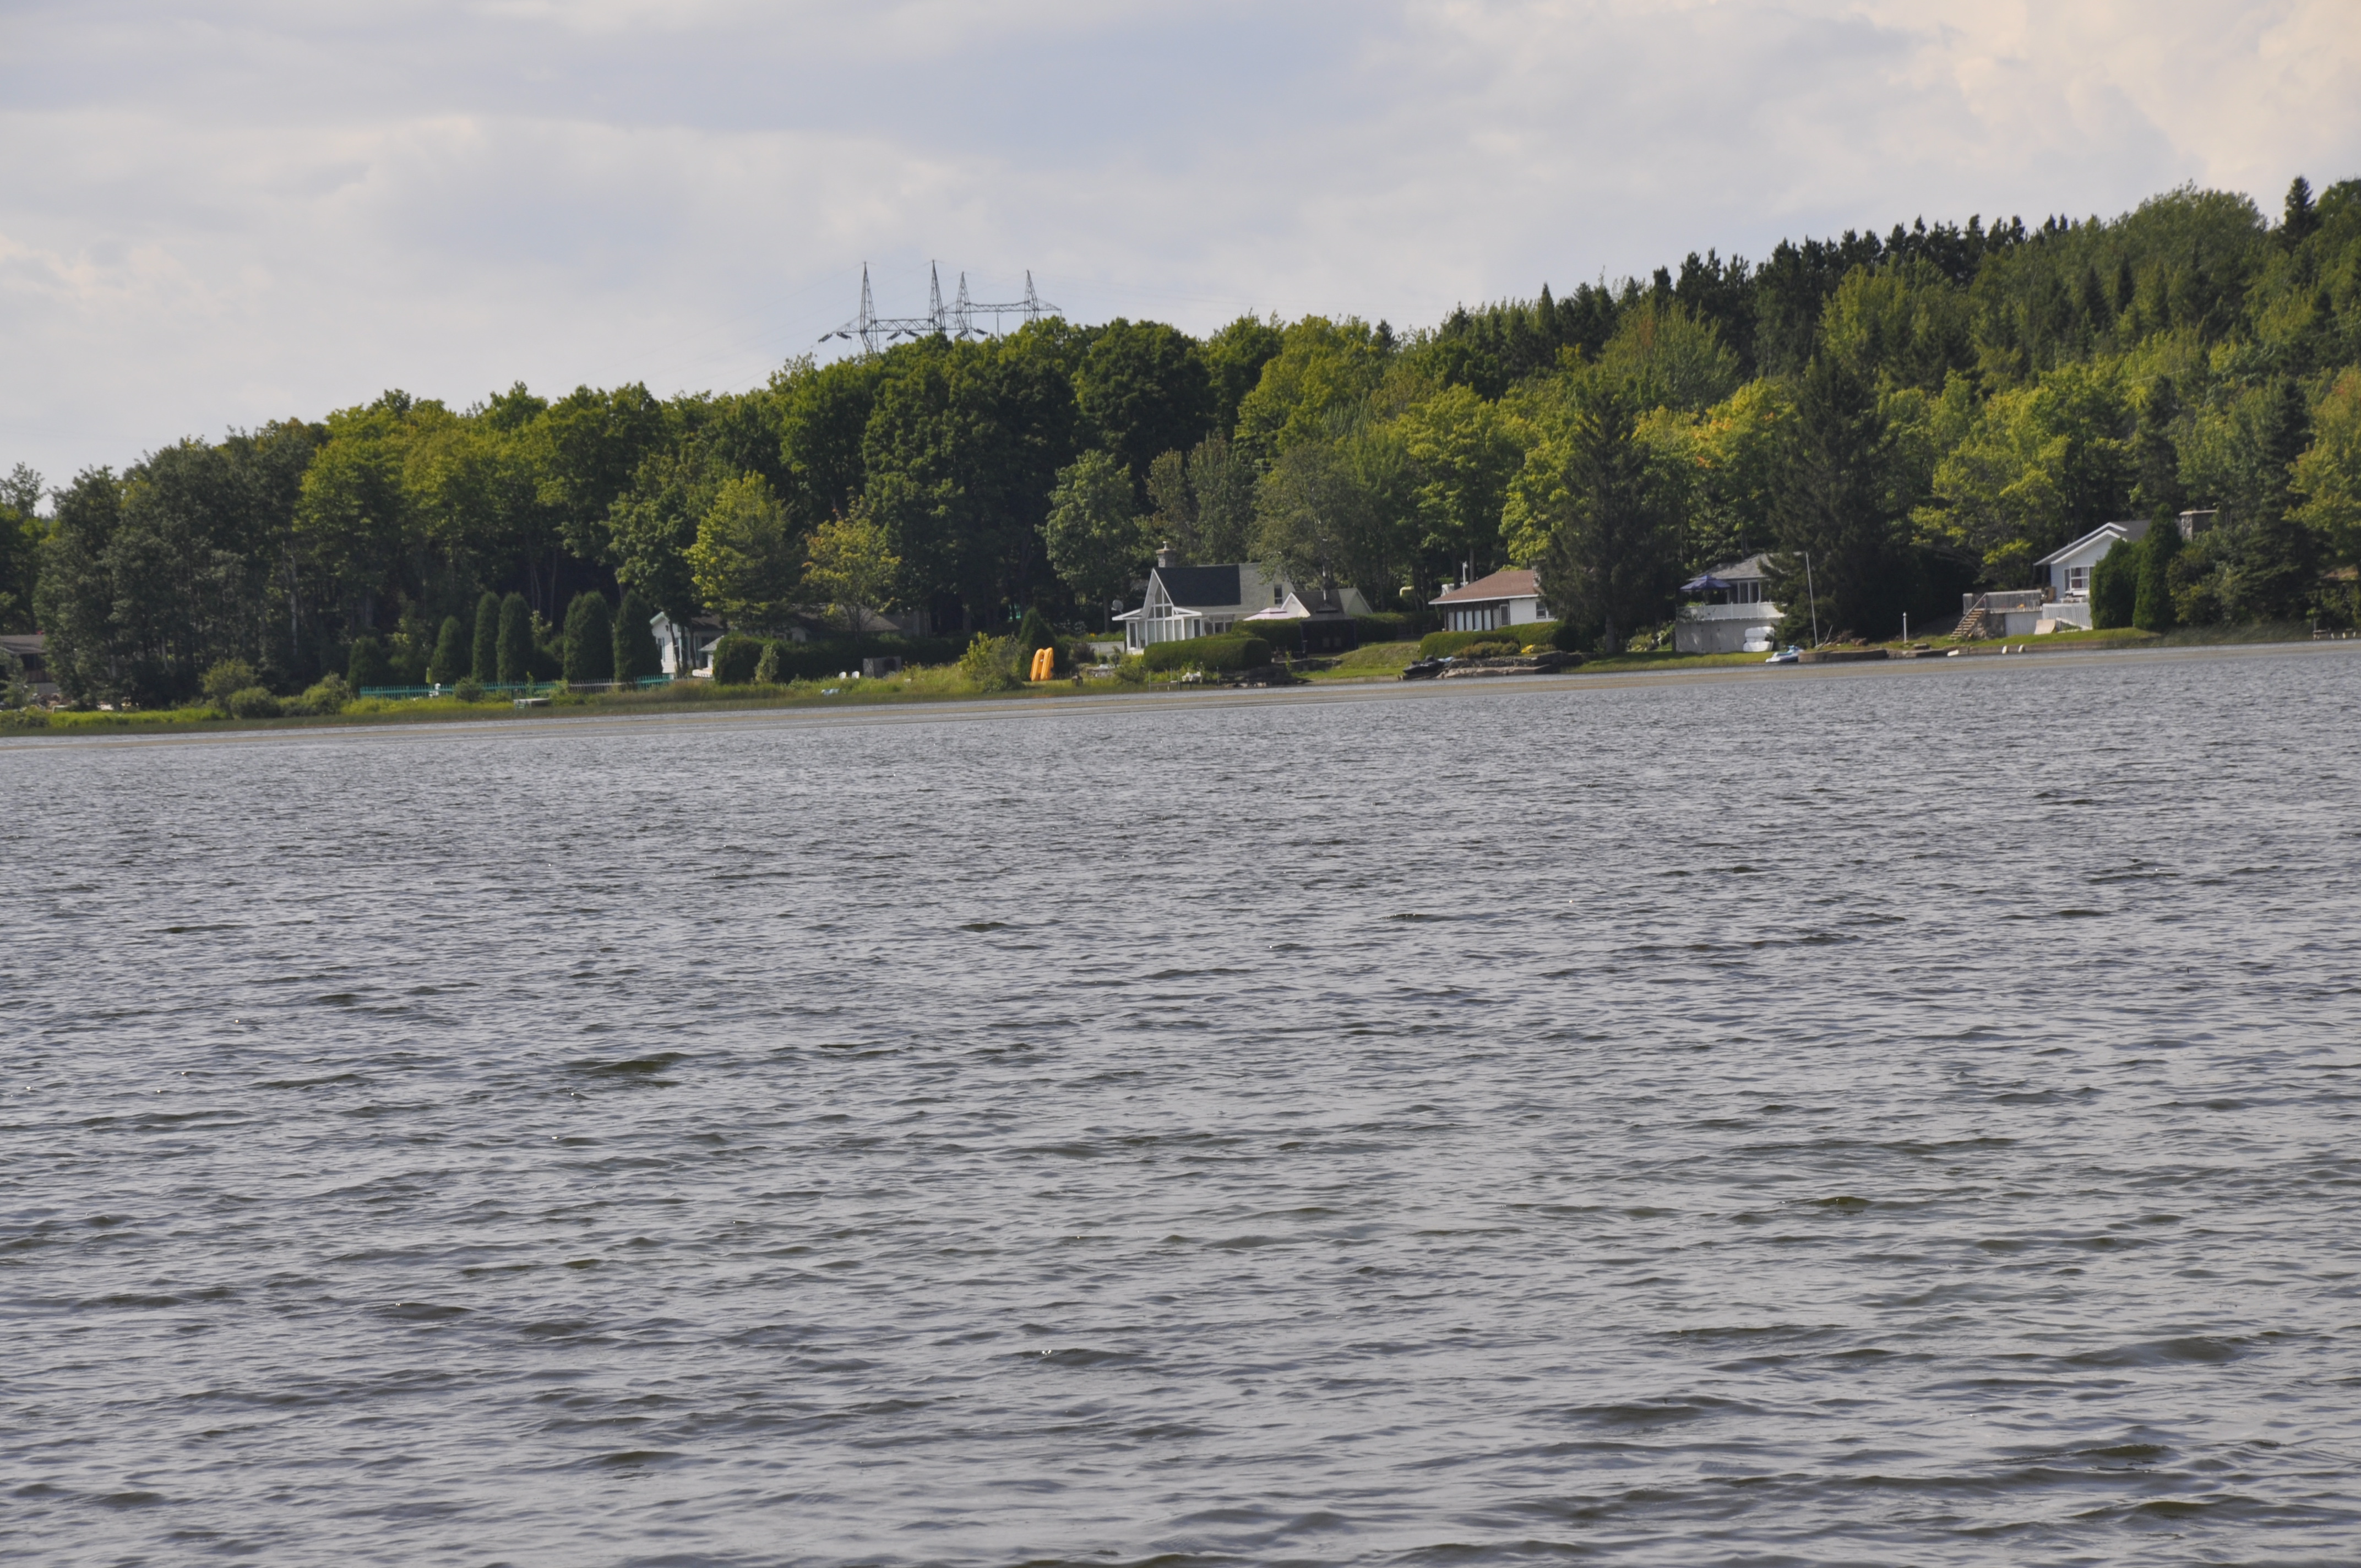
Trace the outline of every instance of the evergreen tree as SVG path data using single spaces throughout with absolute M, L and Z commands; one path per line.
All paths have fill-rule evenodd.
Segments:
M 2134 463 L 2136 469 L 2135 500 L 2142 515 L 2158 523 L 2170 522 L 2183 508 L 2185 497 L 2180 476 L 2180 456 L 2171 428 L 2182 414 L 2176 387 L 2170 376 L 2159 375 L 2151 385 L 2140 409 L 2134 445 Z
M 442 625 L 427 673 L 429 682 L 440 685 L 453 685 L 469 672 L 467 640 L 466 630 L 458 617 L 447 617 Z
M 499 621 L 496 674 L 500 685 L 520 685 L 530 679 L 535 653 L 530 607 L 521 593 L 512 592 L 502 601 Z
M 2092 568 L 2089 594 L 2094 630 L 2122 629 L 2133 625 L 2138 583 L 2140 551 L 2136 543 L 2119 540 Z M 2175 526 L 2169 521 L 2160 526 Z
M 2292 181 L 2286 195 L 2279 237 L 2281 245 L 2292 250 L 2319 229 L 2321 222 L 2308 181 L 2299 174 Z
M 776 685 L 781 681 L 781 664 L 778 642 L 774 640 L 765 640 L 753 672 L 753 682 L 759 685 Z
M 1036 608 L 1027 608 L 1013 639 L 1019 668 L 1029 670 L 1032 659 L 1038 651 L 1045 647 L 1052 649 L 1057 654 L 1056 666 L 1061 674 L 1071 663 L 1065 649 L 1058 642 L 1049 625 Z
M 493 684 L 498 678 L 500 620 L 502 607 L 500 596 L 487 590 L 479 599 L 474 620 L 471 675 L 480 684 Z
M 1786 609 L 1786 636 L 1809 635 L 1815 616 L 1820 634 L 1845 631 L 1879 637 L 1896 628 L 1914 585 L 1913 561 L 1886 491 L 1891 463 L 1890 437 L 1870 389 L 1829 354 L 1811 359 L 1796 389 L 1792 440 L 1775 500 L 1774 523 L 1780 552 L 1773 557 L 1773 593 Z
M 365 636 L 355 640 L 350 649 L 346 676 L 347 684 L 357 696 L 368 688 L 380 688 L 391 685 L 391 672 L 384 649 L 375 637 Z
M 567 612 L 562 639 L 563 676 L 569 685 L 607 682 L 614 678 L 614 628 L 605 598 L 594 591 L 577 595 Z
M 1625 638 L 1664 609 L 1677 577 L 1677 532 L 1673 499 L 1651 468 L 1647 449 L 1635 438 L 1634 415 L 1625 389 L 1594 377 L 1580 387 L 1569 432 L 1557 518 L 1539 566 L 1541 587 L 1549 603 L 1565 620 L 1599 628 L 1599 648 L 1619 652 Z
M 625 591 L 615 620 L 613 634 L 613 678 L 627 684 L 662 674 L 661 652 L 650 624 L 655 613 L 635 588 Z
M 2132 622 L 2138 629 L 2160 633 L 2171 630 L 2177 622 L 2169 570 L 2183 544 L 2177 521 L 2169 517 L 2153 523 L 2139 550 L 2138 571 Z

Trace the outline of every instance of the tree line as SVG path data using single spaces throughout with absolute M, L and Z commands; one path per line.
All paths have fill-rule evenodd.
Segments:
M 856 636 L 865 610 L 920 615 L 939 633 L 1008 625 L 1029 609 L 1065 624 L 1102 625 L 1164 543 L 1190 561 L 1259 560 L 1301 581 L 1356 585 L 1378 608 L 1415 611 L 1460 576 L 1528 565 L 1584 641 L 1616 645 L 1666 619 L 1686 575 L 1767 550 L 1777 598 L 1799 608 L 1806 560 L 1823 624 L 1872 636 L 1955 612 L 1962 589 L 2031 586 L 2039 557 L 2103 521 L 2215 508 L 2224 521 L 2173 555 L 2162 591 L 2179 621 L 2353 617 L 2361 531 L 2361 181 L 2313 192 L 2298 179 L 2274 223 L 2244 196 L 2182 187 L 2112 220 L 1938 224 L 1781 244 L 1760 262 L 1691 254 L 1676 270 L 1464 310 L 1412 332 L 1349 318 L 1241 319 L 1202 339 L 1159 322 L 1037 322 L 1005 338 L 913 340 L 872 357 L 791 361 L 755 391 L 658 398 L 638 384 L 544 399 L 519 386 L 463 409 L 391 390 L 368 405 L 160 447 L 121 471 L 96 467 L 51 490 L 21 466 L 0 487 L 0 627 L 48 632 L 50 667 L 75 698 L 171 702 L 227 660 L 291 692 L 376 647 L 390 674 L 423 677 L 455 626 L 477 671 L 488 594 L 520 628 L 505 635 L 518 669 L 564 664 L 567 619 L 583 601 L 767 632 L 816 615 Z

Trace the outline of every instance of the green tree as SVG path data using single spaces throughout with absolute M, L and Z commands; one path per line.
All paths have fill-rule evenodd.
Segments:
M 2176 623 L 2171 567 L 2183 544 L 2177 524 L 2169 519 L 2153 523 L 2140 547 L 2132 624 L 2138 629 L 2159 633 L 2171 630 Z
M 1876 402 L 1861 381 L 1830 355 L 1810 361 L 1796 388 L 1789 448 L 1780 481 L 1775 517 L 1779 552 L 1772 557 L 1771 594 L 1787 609 L 1782 634 L 1796 638 L 1812 625 L 1814 605 L 1820 630 L 1881 636 L 1895 628 L 1912 593 L 1912 564 L 1897 508 L 1887 488 L 1889 435 Z
M 1254 557 L 1272 573 L 1301 587 L 1354 586 L 1373 601 L 1388 600 L 1411 570 L 1414 552 L 1407 500 L 1409 464 L 1394 433 L 1354 422 L 1343 411 L 1326 422 L 1324 437 L 1296 442 L 1280 454 L 1257 486 Z
M 346 683 L 357 696 L 363 695 L 371 688 L 382 688 L 392 685 L 392 674 L 383 645 L 373 635 L 356 638 L 351 646 L 346 675 Z
M 500 630 L 503 609 L 500 596 L 487 590 L 478 599 L 474 619 L 470 674 L 479 684 L 492 684 L 499 680 Z
M 1262 322 L 1249 314 L 1241 316 L 1201 344 L 1199 352 L 1207 367 L 1210 398 L 1209 419 L 1213 431 L 1226 437 L 1236 426 L 1241 401 L 1257 385 L 1265 365 L 1279 352 L 1285 337 L 1276 316 Z
M 1045 531 L 1045 542 L 1049 563 L 1080 601 L 1104 613 L 1111 600 L 1125 594 L 1133 577 L 1144 569 L 1154 547 L 1142 520 L 1135 514 L 1131 481 L 1121 458 L 1106 451 L 1088 451 L 1058 474 Z M 1177 453 L 1166 472 L 1162 482 L 1169 487 L 1180 477 Z M 1187 505 L 1184 482 L 1180 496 L 1170 498 L 1176 508 Z M 1185 549 L 1192 541 L 1185 534 L 1174 543 Z M 1193 533 L 1193 518 L 1184 525 Z
M 537 661 L 531 609 L 522 593 L 512 592 L 502 600 L 499 626 L 495 673 L 501 685 L 522 685 L 531 679 Z
M 468 634 L 460 618 L 453 616 L 445 619 L 440 628 L 434 653 L 427 669 L 428 681 L 436 685 L 453 685 L 471 671 Z
M 848 641 L 859 640 L 863 610 L 880 610 L 891 605 L 894 587 L 903 565 L 889 550 L 884 531 L 864 508 L 857 506 L 851 514 L 829 519 L 813 531 L 803 576 L 813 591 L 836 607 L 844 620 Z
M 599 683 L 614 680 L 614 627 L 605 598 L 595 591 L 578 594 L 569 606 L 565 623 L 562 648 L 564 679 L 570 685 Z
M 26 632 L 35 630 L 34 598 L 38 569 L 40 542 L 45 532 L 36 512 L 42 487 L 39 476 L 21 463 L 5 478 L 0 478 L 0 632 Z
M 2089 594 L 2094 629 L 2104 630 L 2131 627 L 2135 618 L 2141 552 L 2136 544 L 2119 540 L 2092 568 Z M 2169 520 L 2154 526 L 2170 528 L 2175 525 Z
M 662 654 L 651 625 L 656 612 L 636 589 L 625 589 L 614 623 L 612 652 L 614 679 L 628 684 L 662 674 Z
M 1677 576 L 1677 521 L 1665 488 L 1636 434 L 1632 393 L 1605 378 L 1587 378 L 1576 394 L 1558 497 L 1556 522 L 1538 565 L 1541 587 L 1551 608 L 1563 619 L 1599 628 L 1599 648 L 1618 652 L 1632 630 L 1655 620 L 1668 604 Z
M 801 554 L 785 510 L 760 475 L 745 474 L 722 486 L 699 526 L 687 560 L 699 598 L 734 625 L 765 627 L 776 624 L 790 609 L 799 582 Z
M 1115 318 L 1095 336 L 1073 379 L 1076 403 L 1089 438 L 1123 459 L 1135 486 L 1144 483 L 1150 463 L 1159 453 L 1188 448 L 1207 434 L 1214 411 L 1206 365 L 1189 338 L 1170 325 Z

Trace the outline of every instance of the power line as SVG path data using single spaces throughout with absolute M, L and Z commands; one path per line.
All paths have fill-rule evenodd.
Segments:
M 859 341 L 867 355 L 875 356 L 887 342 L 940 334 L 963 340 L 976 336 L 1001 336 L 1001 319 L 1006 315 L 1020 315 L 1027 323 L 1037 322 L 1046 314 L 1058 314 L 1061 307 L 1039 300 L 1028 269 L 1023 300 L 1005 302 L 974 302 L 970 299 L 965 273 L 961 272 L 954 302 L 946 308 L 940 289 L 939 265 L 930 261 L 929 311 L 924 317 L 885 318 L 875 313 L 868 266 L 863 263 L 859 313 L 851 321 L 819 337 L 819 342 L 840 339 Z M 990 329 L 978 327 L 975 318 L 988 314 L 994 319 Z

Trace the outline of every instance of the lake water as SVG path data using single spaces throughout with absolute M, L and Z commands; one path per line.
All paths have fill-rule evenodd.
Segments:
M 0 1559 L 41 1563 L 620 1564 L 1653 1562 L 1657 1563 L 2353 1563 L 2361 1544 L 2361 654 L 2301 649 L 1942 663 L 1867 670 L 1064 706 L 1019 717 L 905 708 L 859 720 L 759 716 L 0 747 Z

